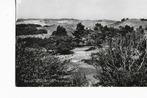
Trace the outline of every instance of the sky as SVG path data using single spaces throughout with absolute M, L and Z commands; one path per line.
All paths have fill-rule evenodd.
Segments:
M 19 18 L 66 18 L 85 19 L 113 19 L 118 20 L 124 18 L 124 17 L 129 18 L 147 18 L 147 0 L 16 0 L 16 17 Z

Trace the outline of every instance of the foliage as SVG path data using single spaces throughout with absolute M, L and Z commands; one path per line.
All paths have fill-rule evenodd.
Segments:
M 85 34 L 85 27 L 82 23 L 78 23 L 76 29 L 73 34 L 76 38 L 81 39 Z
M 94 46 L 85 51 L 90 51 L 98 48 L 101 50 L 97 53 L 92 54 L 92 58 L 87 60 L 83 60 L 84 62 L 95 66 L 97 70 L 96 78 L 100 80 L 100 82 L 94 86 L 147 86 L 147 63 L 146 40 L 143 35 L 145 34 L 144 30 L 141 25 L 135 32 L 134 28 L 127 25 L 123 27 L 116 28 L 104 26 L 98 23 L 95 26 L 93 30 L 86 28 L 82 23 L 78 23 L 76 29 L 73 34 L 74 38 L 68 36 L 66 29 L 62 26 L 58 26 L 56 31 L 53 32 L 51 37 L 42 39 L 40 38 L 20 38 L 16 39 L 16 85 L 19 86 L 87 86 L 87 80 L 84 74 L 81 73 L 74 69 L 69 70 L 69 61 L 60 61 L 54 54 L 70 54 L 73 52 L 69 51 L 78 46 L 89 45 Z M 41 25 L 27 24 L 20 24 L 16 26 L 16 35 L 44 34 L 48 33 L 46 30 L 42 29 Z M 125 18 L 120 21 L 122 22 L 128 20 L 129 19 Z M 43 27 L 48 27 L 47 25 Z M 42 51 L 44 49 L 47 51 Z M 144 21 L 146 20 L 141 20 Z
M 23 35 L 27 35 L 40 34 L 47 34 L 47 31 L 44 29 L 36 29 L 41 27 L 41 25 L 35 24 L 17 24 L 16 27 L 16 36 Z
M 71 52 L 70 50 L 74 48 L 74 44 L 72 38 L 67 36 L 51 36 L 53 37 L 43 39 L 39 38 L 22 38 L 24 39 L 19 38 L 17 39 L 17 43 L 19 43 L 23 42 L 25 46 L 26 47 L 38 49 L 39 48 L 44 48 L 48 50 L 48 51 L 52 51 L 53 54 L 58 54 L 56 53 L 65 54 L 70 54 Z
M 67 32 L 65 28 L 59 25 L 57 28 L 57 30 L 52 33 L 52 36 L 67 36 Z
M 65 61 L 61 62 L 57 57 L 54 57 L 54 56 L 47 53 L 44 53 L 40 51 L 27 51 L 25 46 L 24 43 L 17 43 L 16 46 L 16 86 L 21 86 L 19 87 L 26 86 L 30 86 L 28 87 L 37 86 L 83 86 L 84 84 L 81 79 L 83 78 L 79 76 L 78 76 L 79 78 L 73 74 L 75 69 L 70 69 L 69 71 L 68 67 L 69 61 Z
M 90 34 L 90 38 L 88 38 L 92 41 L 90 41 L 91 45 L 92 45 L 96 46 L 101 47 L 101 44 L 103 44 L 107 42 L 109 41 L 107 40 L 110 40 L 115 37 L 117 36 L 118 31 L 119 30 L 112 27 L 102 26 L 101 24 L 97 23 L 96 22 L 94 29 L 94 33 L 92 33 Z
M 44 38 L 46 39 L 38 38 L 33 38 L 27 37 L 29 38 L 17 38 L 16 41 L 17 45 L 19 43 L 25 43 L 23 45 L 25 46 L 23 47 L 28 47 L 32 48 L 34 45 L 35 44 L 36 44 L 41 47 L 46 47 L 44 46 L 48 43 L 48 39 Z M 34 48 L 35 48 L 35 47 L 34 46 Z M 37 47 L 36 46 L 36 48 L 37 48 Z
M 67 36 L 63 36 L 59 37 L 55 36 L 56 37 L 50 37 L 48 40 L 48 42 L 45 47 L 49 50 L 53 50 L 57 52 L 56 53 L 66 54 L 70 53 L 70 50 L 73 49 L 72 38 Z
M 103 50 L 98 53 L 92 55 L 92 64 L 95 65 L 96 68 L 99 69 L 97 76 L 97 77 L 100 81 L 101 82 L 97 84 L 97 86 L 101 85 L 102 86 L 147 86 L 147 54 L 145 48 L 146 50 L 146 40 L 144 39 L 144 35 L 141 34 L 141 33 L 133 31 L 129 32 L 132 29 L 130 29 L 127 27 L 126 27 L 123 32 L 126 33 L 124 37 L 122 34 L 122 32 L 120 29 L 121 33 L 120 36 L 119 36 L 115 38 L 116 39 L 112 38 L 111 43 L 108 43 L 109 47 L 108 49 Z
M 143 18 L 139 19 L 142 21 L 147 21 L 147 19 Z
M 130 19 L 128 18 L 124 18 L 120 20 L 122 21 L 120 22 L 123 22 Z
M 97 23 L 96 22 L 94 29 L 96 31 L 100 31 L 101 30 L 103 26 L 101 24 Z

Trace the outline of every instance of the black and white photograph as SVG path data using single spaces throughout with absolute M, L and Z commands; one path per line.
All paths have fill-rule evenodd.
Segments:
M 147 0 L 16 0 L 15 3 L 15 86 L 18 87 L 147 87 L 147 10 Z

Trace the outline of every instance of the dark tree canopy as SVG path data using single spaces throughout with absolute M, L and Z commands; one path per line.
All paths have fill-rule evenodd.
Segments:
M 102 25 L 98 23 L 96 23 L 94 29 L 96 31 L 100 30 L 102 27 Z
M 78 23 L 77 26 L 76 30 L 79 31 L 80 31 L 84 30 L 84 26 L 85 27 L 82 23 Z
M 119 32 L 122 36 L 126 36 L 127 33 L 132 33 L 134 30 L 134 28 L 127 25 L 125 25 L 125 27 L 120 26 L 119 28 Z
M 67 32 L 65 28 L 64 27 L 59 25 L 57 28 L 58 29 L 51 34 L 54 36 L 67 36 Z
M 82 23 L 78 23 L 75 31 L 73 34 L 75 37 L 81 39 L 85 34 L 85 27 Z
M 41 34 L 47 34 L 47 30 L 42 28 L 42 26 L 37 24 L 17 24 L 16 27 L 16 36 L 23 35 L 28 35 Z M 38 28 L 39 28 L 39 29 L 38 30 Z
M 120 20 L 122 21 L 120 22 L 123 22 L 130 19 L 128 18 L 124 18 Z

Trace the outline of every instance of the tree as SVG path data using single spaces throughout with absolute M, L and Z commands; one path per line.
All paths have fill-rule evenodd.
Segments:
M 122 21 L 120 22 L 123 22 L 130 19 L 128 18 L 124 18 L 120 20 Z
M 67 32 L 65 28 L 64 27 L 59 25 L 56 30 L 56 32 L 55 30 L 52 34 L 52 36 L 67 36 Z
M 144 30 L 142 26 L 139 26 L 138 31 L 139 32 L 142 34 L 144 34 Z
M 81 39 L 85 34 L 85 28 L 84 30 L 85 26 L 81 23 L 78 23 L 75 31 L 73 34 L 76 38 Z
M 96 22 L 94 29 L 96 31 L 101 31 L 101 30 L 103 26 L 101 24 L 97 23 Z

